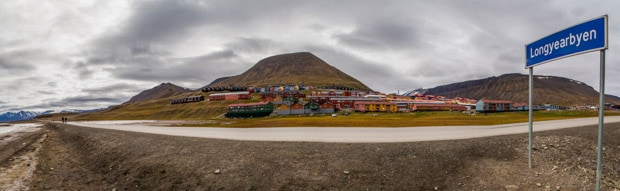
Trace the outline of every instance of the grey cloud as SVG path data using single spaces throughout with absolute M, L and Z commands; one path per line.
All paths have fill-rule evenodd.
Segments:
M 413 46 L 420 46 L 422 41 L 419 40 L 420 36 L 417 31 L 412 25 L 401 22 L 396 22 L 389 20 L 381 20 L 377 21 L 365 21 L 359 24 L 355 30 L 349 33 L 341 34 L 335 34 L 334 37 L 340 42 L 349 46 L 365 48 L 373 50 L 390 49 L 401 49 Z
M 243 67 L 248 65 L 246 61 L 240 60 L 237 54 L 230 50 L 226 50 L 189 58 L 168 58 L 164 60 L 158 60 L 162 64 L 147 66 L 126 66 L 108 70 L 117 78 L 152 82 L 159 83 L 164 81 L 177 82 L 189 82 L 196 87 L 200 87 L 210 82 L 209 80 L 213 80 L 220 77 L 238 74 Z
M 79 61 L 75 63 L 76 64 L 72 67 L 77 73 L 79 78 L 83 80 L 88 78 L 95 72 L 91 70 L 85 62 Z
M 168 45 L 172 44 L 188 35 L 190 29 L 201 25 L 205 17 L 207 7 L 202 2 L 194 1 L 141 1 L 132 3 L 133 15 L 122 25 L 119 32 L 100 37 L 91 44 L 91 49 L 87 51 L 86 62 L 77 64 L 78 74 L 82 79 L 94 73 L 87 65 L 109 65 L 114 66 L 104 69 L 114 76 L 123 79 L 146 81 L 158 81 L 176 79 L 193 79 L 182 74 L 174 74 L 176 69 L 180 68 L 178 63 L 174 63 L 170 52 L 166 50 Z
M 241 53 L 248 53 L 267 52 L 272 49 L 277 49 L 278 45 L 279 45 L 276 41 L 269 39 L 259 38 L 241 37 L 236 40 L 232 42 L 229 42 L 226 46 L 229 48 Z
M 25 89 L 32 89 L 30 88 L 34 86 L 32 85 L 36 85 L 44 81 L 44 77 L 30 76 L 26 76 L 24 77 L 18 78 L 10 83 L 0 83 L 0 92 L 4 93 L 8 91 L 13 92 L 20 92 Z M 11 95 L 7 93 L 6 93 L 6 95 Z
M 357 79 L 372 89 L 378 90 L 377 88 L 394 91 L 404 87 L 418 87 L 420 86 L 418 82 L 411 81 L 403 77 L 395 78 L 392 76 L 400 76 L 400 72 L 390 67 L 382 66 L 386 63 L 378 63 L 360 58 L 349 53 L 330 48 L 311 46 L 305 48 L 324 60 L 331 65 L 335 67 Z
M 40 110 L 54 108 L 63 108 L 71 106 L 66 102 L 62 101 L 46 101 L 48 102 L 43 102 L 38 104 L 21 107 L 17 108 L 13 108 L 13 110 Z
M 222 50 L 224 51 L 219 51 L 195 57 L 183 59 L 186 63 L 195 64 L 199 64 L 211 62 L 218 62 L 225 61 L 237 58 L 238 56 L 234 51 L 230 50 Z
M 50 91 L 39 90 L 35 92 L 39 94 L 50 95 L 56 95 L 56 92 Z
M 14 105 L 10 105 L 8 102 L 2 101 L 0 99 L 0 111 L 6 110 L 11 108 L 15 107 Z
M 99 102 L 115 103 L 119 103 L 125 101 L 125 99 L 120 98 L 100 97 L 92 97 L 81 96 L 77 97 L 73 97 L 62 99 L 61 102 L 70 103 L 76 103 L 74 102 L 83 103 L 94 102 L 101 103 Z
M 123 102 L 129 98 L 123 97 L 107 97 L 85 96 L 77 96 L 75 97 L 69 97 L 58 100 L 59 99 L 53 100 L 48 100 L 38 104 L 21 107 L 12 108 L 11 110 L 36 110 L 59 109 L 88 109 L 99 108 L 103 105 L 118 104 Z
M 349 74 L 353 74 L 353 76 L 366 76 L 370 78 L 377 78 L 389 76 L 393 72 L 388 68 L 382 67 L 380 63 L 374 63 L 370 61 L 364 60 L 351 54 L 333 49 L 329 48 L 317 47 L 308 47 L 309 50 L 320 58 L 321 58 L 331 65 L 335 66 L 344 72 Z
M 207 17 L 206 6 L 199 2 L 195 1 L 139 1 L 132 4 L 134 13 L 127 22 L 121 32 L 115 35 L 110 38 L 106 38 L 110 43 L 132 45 L 130 44 L 147 45 L 153 43 L 164 43 L 172 41 L 178 37 L 186 35 L 189 29 L 195 26 Z
M 187 81 L 207 83 L 211 80 L 221 77 L 240 73 L 238 69 L 243 69 L 257 60 L 246 61 L 240 58 L 236 51 L 246 54 L 255 54 L 259 52 L 269 51 L 275 42 L 271 40 L 257 37 L 239 37 L 224 45 L 225 50 L 191 58 L 174 58 L 172 54 L 166 50 L 168 46 L 178 43 L 183 43 L 182 40 L 189 36 L 195 35 L 196 29 L 203 32 L 213 30 L 247 30 L 248 27 L 265 25 L 253 25 L 253 23 L 271 22 L 271 20 L 281 20 L 284 15 L 291 14 L 290 10 L 298 4 L 287 1 L 265 1 L 248 6 L 243 6 L 248 2 L 242 1 L 140 1 L 132 4 L 133 13 L 120 28 L 117 33 L 110 33 L 95 40 L 85 54 L 86 58 L 85 64 L 105 65 L 114 66 L 105 69 L 117 78 L 124 79 L 154 82 L 169 81 Z M 87 65 L 76 64 L 79 77 L 84 78 L 92 74 Z
M 115 92 L 122 92 L 127 91 L 134 92 L 142 90 L 143 87 L 139 87 L 135 85 L 133 85 L 122 83 L 118 83 L 120 84 L 115 84 L 107 86 L 95 88 L 88 88 L 82 89 L 82 91 L 88 93 L 97 94 Z
M 518 50 L 514 49 L 506 49 L 508 50 L 502 52 L 498 52 L 498 54 L 496 59 L 494 63 L 491 63 L 493 67 L 497 72 L 502 73 L 510 73 L 510 71 L 519 70 L 524 70 L 525 66 L 525 60 L 524 55 L 520 54 Z
M 454 68 L 452 63 L 434 60 L 423 60 L 416 63 L 417 67 L 407 70 L 406 74 L 419 80 L 423 85 L 425 87 L 436 85 L 439 84 L 428 84 L 432 81 L 436 81 L 439 79 L 448 79 L 452 80 L 459 77 L 458 73 L 466 73 L 468 72 L 459 67 L 459 71 L 453 72 Z
M 0 45 L 3 47 L 19 47 L 23 46 L 23 45 L 28 43 L 25 39 L 21 39 L 17 38 L 16 39 L 12 39 L 6 40 L 0 39 Z
M 98 24 L 100 18 L 88 18 L 89 12 L 101 11 L 100 7 L 115 6 L 99 2 L 76 9 L 61 10 L 48 32 L 27 31 L 30 26 L 18 27 L 28 38 L 0 35 L 0 76 L 12 75 L 0 85 L 1 95 L 7 95 L 6 91 L 25 92 L 9 98 L 27 97 L 38 89 L 45 93 L 53 87 L 61 88 L 62 83 L 23 78 L 14 81 L 15 75 L 25 76 L 45 64 L 63 64 L 84 83 L 90 83 L 90 77 L 101 69 L 110 74 L 112 85 L 75 91 L 66 89 L 68 94 L 83 93 L 95 96 L 73 102 L 54 96 L 54 100 L 45 101 L 51 106 L 91 106 L 98 103 L 96 99 L 111 97 L 127 98 L 125 94 L 138 89 L 129 87 L 132 81 L 143 81 L 159 83 L 168 81 L 186 86 L 200 87 L 217 78 L 241 73 L 262 58 L 287 52 L 309 51 L 376 90 L 394 90 L 403 88 L 431 86 L 516 72 L 523 73 L 523 44 L 579 21 L 608 13 L 611 18 L 616 18 L 615 8 L 619 5 L 616 1 L 587 2 L 525 1 L 494 1 L 484 0 L 462 1 L 332 1 L 328 0 L 304 1 L 266 0 L 258 2 L 243 0 L 159 0 L 155 1 L 130 1 L 125 18 L 114 17 L 118 23 Z M 593 73 L 576 67 L 566 67 L 554 64 L 537 69 L 537 73 L 574 77 L 592 84 Z M 620 45 L 611 39 L 607 63 L 617 63 L 619 58 L 613 56 Z M 608 64 L 608 81 L 617 81 L 618 67 Z M 620 27 L 614 19 L 610 19 L 610 36 L 617 36 Z M 39 46 L 56 50 L 30 48 L 41 40 L 49 45 Z M 596 58 L 566 60 L 570 64 L 587 62 Z M 105 90 L 127 90 L 114 96 Z M 70 79 L 62 73 L 58 79 Z M 64 44 L 68 39 L 75 43 Z M 609 82 L 608 87 L 618 88 Z M 14 14 L 7 10 L 0 13 Z M 53 7 L 57 3 L 48 3 Z M 11 26 L 22 26 L 18 23 Z
M 9 60 L 11 59 L 1 58 L 0 56 L 0 68 L 2 68 L 4 70 L 33 70 L 34 68 L 33 66 L 26 64 L 22 63 L 18 63 L 11 61 Z
M 57 87 L 57 82 L 49 82 L 48 81 L 47 86 L 52 87 Z
M 290 6 L 295 4 L 294 2 L 284 1 L 263 1 L 247 6 L 248 2 L 242 1 L 197 1 L 171 0 L 169 1 L 139 1 L 132 4 L 133 14 L 121 28 L 120 32 L 106 37 L 99 40 L 97 44 L 113 47 L 120 45 L 128 46 L 132 45 L 145 46 L 143 45 L 151 46 L 178 42 L 181 37 L 191 35 L 193 29 L 200 27 L 214 28 L 223 27 L 229 27 L 233 28 L 246 26 L 250 23 L 262 20 L 261 17 L 271 17 L 275 15 L 287 14 L 287 11 L 280 6 Z M 269 10 L 278 10 L 272 12 Z
M 2 105 L 4 104 L 0 105 L 0 111 L 3 111 L 1 112 L 0 113 L 12 111 L 21 111 L 21 109 L 16 105 Z
M 44 52 L 40 50 L 14 50 L 8 51 L 0 52 L 0 67 L 4 70 L 22 72 L 28 71 L 35 70 L 34 63 L 32 64 L 33 58 L 39 59 Z
M 108 64 L 119 65 L 117 64 L 128 65 L 160 64 L 157 61 L 170 55 L 169 51 L 165 51 L 162 47 L 157 47 L 150 45 L 127 45 L 119 44 L 114 46 L 108 47 L 103 46 L 99 47 L 95 44 L 98 48 L 93 49 L 87 57 L 88 57 L 86 64 L 93 64 L 97 65 Z M 78 67 L 80 66 L 78 63 Z

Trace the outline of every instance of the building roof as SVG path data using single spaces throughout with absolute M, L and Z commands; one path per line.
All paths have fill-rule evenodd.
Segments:
M 486 103 L 500 103 L 511 104 L 514 102 L 507 100 L 479 100 Z
M 223 96 L 228 95 L 237 95 L 250 94 L 250 92 L 244 91 L 240 92 L 237 92 L 223 93 L 210 94 L 210 96 L 218 96 L 225 95 Z
M 372 97 L 371 98 L 363 97 L 356 97 L 352 96 L 350 97 L 336 97 L 330 98 L 330 100 L 335 101 L 369 101 L 380 100 L 380 98 L 376 98 Z
M 271 102 L 259 102 L 255 103 L 251 103 L 237 104 L 231 104 L 227 106 L 229 107 L 234 107 L 247 106 L 251 106 L 266 105 L 270 103 Z
M 372 102 L 367 102 L 369 101 L 364 102 L 358 101 L 359 102 L 355 102 L 355 104 L 378 104 L 391 105 L 395 105 L 398 103 L 394 102 L 378 102 L 380 101 Z
M 443 107 L 447 106 L 454 107 L 466 107 L 461 105 L 455 104 L 427 104 L 423 103 L 421 104 L 413 104 L 416 106 L 438 106 Z

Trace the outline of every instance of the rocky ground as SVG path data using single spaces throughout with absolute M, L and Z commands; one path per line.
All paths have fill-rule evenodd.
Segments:
M 535 133 L 534 169 L 528 168 L 527 145 L 527 134 L 512 135 L 464 140 L 399 143 L 354 143 L 263 142 L 222 140 L 158 135 L 80 127 L 61 124 L 48 124 L 45 129 L 19 140 L 25 147 L 8 158 L 2 158 L 3 173 L 10 173 L 4 168 L 13 164 L 15 160 L 8 159 L 34 152 L 32 176 L 25 180 L 22 188 L 34 190 L 593 190 L 595 186 L 597 127 L 591 126 Z M 620 190 L 620 124 L 608 124 L 605 129 L 603 181 L 602 190 Z M 8 181 L 0 181 L 4 185 Z

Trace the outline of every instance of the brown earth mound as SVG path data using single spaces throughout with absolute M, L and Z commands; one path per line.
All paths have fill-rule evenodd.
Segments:
M 48 137 L 40 151 L 39 165 L 34 173 L 30 186 L 31 190 L 593 190 L 595 182 L 596 156 L 596 126 L 591 126 L 535 133 L 534 169 L 528 168 L 527 151 L 527 134 L 522 134 L 463 140 L 398 143 L 355 143 L 263 142 L 222 140 L 168 136 L 80 127 L 58 124 L 48 124 Z M 620 186 L 620 124 L 609 124 L 605 129 L 604 178 L 602 190 L 618 190 Z
M 243 73 L 236 76 L 227 77 L 218 79 L 207 86 L 209 87 L 224 86 L 246 86 L 265 87 L 266 85 L 287 84 L 302 84 L 318 86 L 335 86 L 351 88 L 363 90 L 369 90 L 371 89 L 353 77 L 332 66 L 313 54 L 308 52 L 299 52 L 295 53 L 285 54 L 272 56 L 261 60 L 252 67 Z

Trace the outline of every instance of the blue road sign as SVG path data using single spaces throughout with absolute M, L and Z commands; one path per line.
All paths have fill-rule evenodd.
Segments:
M 552 34 L 529 44 L 525 45 L 526 53 L 526 68 L 567 57 L 592 51 L 607 49 L 608 45 L 607 40 L 608 31 L 607 30 L 607 15 L 605 15 L 568 28 Z

